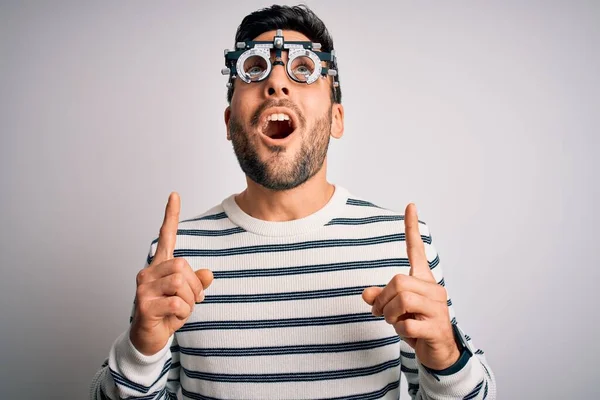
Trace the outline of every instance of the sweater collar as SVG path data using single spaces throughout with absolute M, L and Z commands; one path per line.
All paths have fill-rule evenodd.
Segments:
M 239 206 L 235 200 L 235 193 L 222 201 L 222 206 L 229 219 L 236 225 L 249 232 L 265 236 L 292 236 L 304 234 L 322 227 L 339 214 L 346 203 L 348 196 L 348 191 L 338 185 L 334 185 L 335 190 L 332 196 L 326 204 L 320 209 L 312 214 L 302 218 L 294 220 L 281 222 L 277 221 L 267 221 L 255 218 L 244 212 Z

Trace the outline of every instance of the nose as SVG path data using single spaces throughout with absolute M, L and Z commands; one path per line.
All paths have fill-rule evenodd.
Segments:
M 273 97 L 277 97 L 284 98 L 290 96 L 290 81 L 285 70 L 285 65 L 278 64 L 273 66 L 268 78 L 266 80 L 264 89 L 266 98 Z

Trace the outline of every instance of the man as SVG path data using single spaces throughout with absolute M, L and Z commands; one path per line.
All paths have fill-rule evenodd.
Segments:
M 407 205 L 404 216 L 378 207 L 326 181 L 327 150 L 330 137 L 340 138 L 344 130 L 344 115 L 333 43 L 322 21 L 306 7 L 272 7 L 248 15 L 236 33 L 236 49 L 226 52 L 224 73 L 229 75 L 228 106 L 224 114 L 228 137 L 247 179 L 247 188 L 196 218 L 178 223 L 180 199 L 176 193 L 170 195 L 158 240 L 152 243 L 147 266 L 138 273 L 136 294 L 130 327 L 115 341 L 105 365 L 94 378 L 90 394 L 93 399 L 151 399 L 160 398 L 229 399 L 398 399 L 401 371 L 406 375 L 412 399 L 495 399 L 495 380 L 484 356 L 458 328 L 428 227 L 418 219 L 414 203 Z

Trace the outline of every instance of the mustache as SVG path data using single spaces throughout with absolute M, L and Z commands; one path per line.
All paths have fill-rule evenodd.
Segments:
M 269 99 L 257 107 L 250 121 L 250 126 L 254 128 L 258 126 L 259 122 L 259 118 L 262 113 L 267 109 L 273 107 L 283 107 L 291 109 L 298 117 L 300 127 L 305 125 L 305 119 L 301 113 L 298 107 L 291 101 L 287 99 L 283 99 L 277 100 L 273 99 Z

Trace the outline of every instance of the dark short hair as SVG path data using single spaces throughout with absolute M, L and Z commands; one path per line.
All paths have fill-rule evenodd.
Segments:
M 273 5 L 273 6 L 255 11 L 244 18 L 237 30 L 235 38 L 235 43 L 240 42 L 251 41 L 264 32 L 280 29 L 285 30 L 292 30 L 303 34 L 308 37 L 311 41 L 321 44 L 321 51 L 330 52 L 333 48 L 333 40 L 322 20 L 311 10 L 306 5 L 288 6 Z M 333 103 L 341 103 L 341 89 L 339 85 L 336 87 L 332 84 L 331 97 Z M 233 94 L 233 84 L 228 88 L 227 95 L 227 100 L 230 104 Z M 339 82 L 339 69 L 337 78 Z

